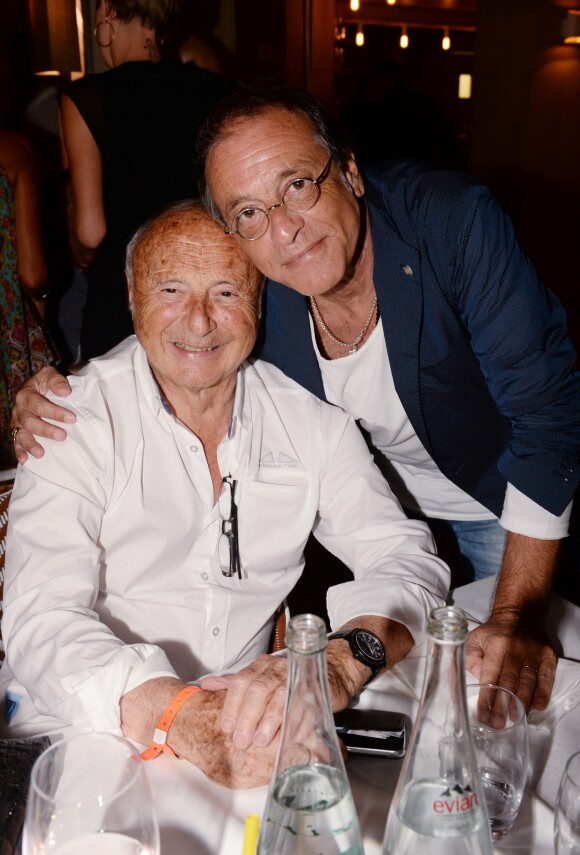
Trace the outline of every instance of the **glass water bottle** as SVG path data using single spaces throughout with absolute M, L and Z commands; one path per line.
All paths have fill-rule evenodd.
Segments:
M 428 624 L 428 649 L 427 666 L 421 701 L 415 726 L 389 812 L 382 851 L 384 855 L 490 855 L 493 851 L 489 823 L 467 717 L 464 662 L 464 650 L 468 630 L 466 615 L 457 607 L 447 606 L 432 610 Z
M 286 633 L 286 645 L 288 652 L 288 688 L 280 745 L 261 827 L 257 851 L 259 855 L 363 855 L 362 837 L 336 733 L 329 699 L 326 658 L 327 637 L 324 621 L 315 615 L 305 614 L 290 619 Z

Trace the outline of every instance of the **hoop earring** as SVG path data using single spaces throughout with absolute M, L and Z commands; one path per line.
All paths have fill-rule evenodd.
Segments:
M 93 33 L 94 38 L 98 46 L 102 48 L 107 48 L 111 46 L 114 40 L 115 36 L 115 31 L 113 25 L 110 20 L 109 16 L 105 16 L 102 21 L 98 22 L 94 28 Z M 99 29 L 102 25 L 106 25 L 110 27 L 110 40 L 106 43 L 104 43 L 99 40 Z

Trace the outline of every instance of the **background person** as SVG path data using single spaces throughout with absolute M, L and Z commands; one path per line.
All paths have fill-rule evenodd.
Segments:
M 371 631 L 381 655 L 369 664 L 354 658 L 347 639 L 329 640 L 328 657 L 332 703 L 342 709 L 378 671 L 399 661 L 424 634 L 428 612 L 447 596 L 449 569 L 435 555 L 427 525 L 407 519 L 377 468 L 351 417 L 320 401 L 269 364 L 249 359 L 258 328 L 262 276 L 198 203 L 184 203 L 167 211 L 138 232 L 128 248 L 127 273 L 136 334 L 74 376 L 70 403 L 77 417 L 66 445 L 52 444 L 43 459 L 19 468 L 11 502 L 2 627 L 7 656 L 0 673 L 0 695 L 6 699 L 4 736 L 30 735 L 79 727 L 119 732 L 147 745 L 167 704 L 191 679 L 247 666 L 229 680 L 208 678 L 203 687 L 229 690 L 196 692 L 183 706 L 169 732 L 169 746 L 220 783 L 247 787 L 269 780 L 285 700 L 286 660 L 265 655 L 277 610 L 303 571 L 303 548 L 310 531 L 353 568 L 354 580 L 329 590 L 329 611 L 333 629 Z M 228 543 L 221 526 L 236 515 L 238 537 Z
M 108 72 L 88 75 L 73 83 L 62 97 L 62 120 L 64 141 L 69 160 L 74 200 L 73 234 L 83 249 L 96 250 L 94 261 L 87 265 L 88 289 L 81 332 L 81 354 L 83 361 L 105 352 L 133 331 L 127 304 L 124 274 L 124 252 L 129 239 L 141 223 L 171 202 L 197 195 L 197 185 L 192 163 L 195 135 L 207 112 L 231 86 L 226 80 L 192 64 L 183 65 L 178 59 L 161 58 L 164 41 L 179 20 L 180 0 L 97 0 L 94 35 Z
M 10 426 L 10 415 L 16 393 L 24 380 L 44 366 L 56 361 L 57 356 L 45 334 L 40 318 L 47 284 L 47 267 L 44 252 L 40 211 L 37 163 L 30 145 L 24 137 L 5 130 L 0 130 L 0 351 L 1 359 L 0 392 L 1 397 L 0 470 L 5 474 L 16 466 L 16 461 Z

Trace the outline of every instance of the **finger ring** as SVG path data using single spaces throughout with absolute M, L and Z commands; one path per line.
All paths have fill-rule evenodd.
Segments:
M 18 435 L 22 427 L 18 426 L 14 426 L 11 431 L 12 441 L 15 443 L 17 440 Z
M 529 669 L 533 670 L 535 672 L 539 671 L 537 670 L 539 669 L 535 666 L 530 664 L 525 664 L 522 666 L 522 670 L 526 668 Z

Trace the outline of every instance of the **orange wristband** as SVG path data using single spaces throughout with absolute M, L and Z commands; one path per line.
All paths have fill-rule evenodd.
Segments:
M 141 753 L 142 760 L 148 760 L 152 759 L 164 752 L 173 757 L 177 756 L 167 744 L 167 733 L 170 726 L 178 711 L 186 700 L 194 693 L 201 690 L 195 686 L 187 686 L 178 693 L 171 701 L 163 713 L 158 723 L 154 733 L 153 740 L 145 751 Z

